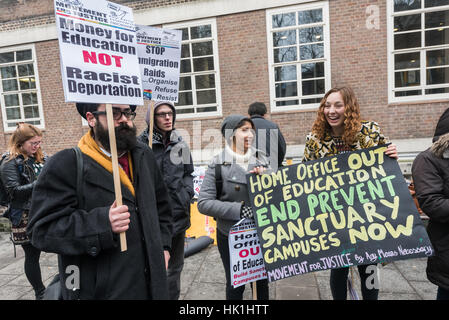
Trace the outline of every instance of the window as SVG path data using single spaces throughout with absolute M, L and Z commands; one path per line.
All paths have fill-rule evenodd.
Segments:
M 389 102 L 438 99 L 448 98 L 449 90 L 449 0 L 390 0 L 388 9 L 389 23 L 388 29 L 389 39 Z
M 330 90 L 330 68 L 328 2 L 319 2 L 312 5 L 303 5 L 267 11 L 267 28 L 269 59 L 271 111 L 300 110 L 316 108 L 327 90 Z
M 172 29 L 177 29 L 182 30 L 182 39 L 181 62 L 179 92 L 178 101 L 175 105 L 177 113 L 177 118 L 191 118 L 199 116 L 212 116 L 221 115 L 221 104 L 220 83 L 216 26 L 215 20 L 203 20 L 189 23 L 163 26 Z
M 0 101 L 4 127 L 6 132 L 15 130 L 16 122 L 26 122 L 35 125 L 40 128 L 43 128 L 43 122 L 41 102 L 38 80 L 34 46 L 28 46 L 12 49 L 0 49 Z

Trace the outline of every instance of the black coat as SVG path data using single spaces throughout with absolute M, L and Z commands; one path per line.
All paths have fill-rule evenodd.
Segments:
M 169 249 L 171 244 L 172 228 L 172 216 L 167 192 L 152 152 L 148 147 L 139 143 L 131 152 L 133 164 L 134 186 L 136 193 L 135 199 L 128 188 L 122 184 L 122 194 L 123 204 L 128 206 L 132 218 L 127 233 L 127 251 L 120 253 L 119 236 L 112 232 L 108 214 L 110 207 L 115 199 L 112 174 L 87 155 L 83 154 L 84 165 L 82 191 L 84 198 L 84 208 L 78 208 L 76 189 L 76 158 L 73 150 L 67 149 L 59 152 L 50 159 L 41 173 L 33 194 L 30 213 L 31 217 L 28 230 L 32 235 L 32 244 L 42 251 L 59 253 L 59 269 L 64 299 L 168 299 L 168 292 L 163 248 Z M 80 291 L 75 293 L 65 288 L 66 280 L 73 281 L 69 276 L 73 276 L 73 265 L 79 268 L 80 280 Z
M 435 284 L 449 290 L 449 134 L 446 134 L 433 144 L 431 148 L 419 154 L 414 161 L 412 168 L 413 178 L 417 198 L 420 206 L 424 213 L 430 218 L 427 230 L 433 246 L 435 250 L 435 256 L 428 258 L 427 271 L 426 269 L 428 279 Z
M 182 140 L 182 137 L 177 134 L 176 130 L 172 130 L 170 135 L 170 139 L 166 145 L 161 140 L 153 139 L 152 149 L 158 165 L 160 169 L 172 200 L 171 204 L 173 213 L 173 234 L 175 235 L 186 230 L 190 227 L 190 202 L 194 195 L 193 182 L 193 178 L 192 174 L 194 170 L 192 159 L 189 148 L 186 142 Z M 148 128 L 137 138 L 148 146 Z
M 284 138 L 277 124 L 258 115 L 255 115 L 251 117 L 256 129 L 256 149 L 264 151 L 267 157 L 269 157 L 271 166 L 274 169 L 281 166 L 285 156 L 286 152 L 286 143 Z M 274 166 L 274 160 L 277 160 L 277 166 Z M 277 148 L 274 147 L 277 143 Z

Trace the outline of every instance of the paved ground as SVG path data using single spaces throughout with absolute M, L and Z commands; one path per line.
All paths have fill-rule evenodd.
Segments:
M 225 279 L 220 257 L 216 246 L 211 245 L 199 253 L 187 258 L 182 276 L 182 285 L 181 300 L 225 300 Z M 379 269 L 380 280 L 380 300 L 435 300 L 437 287 L 427 280 L 425 273 L 426 259 L 414 259 L 395 262 Z M 34 294 L 24 274 L 23 269 L 24 254 L 20 246 L 16 247 L 18 256 L 14 259 L 14 251 L 8 233 L 0 233 L 0 300 L 13 300 L 34 299 Z M 332 299 L 329 288 L 329 271 L 323 271 L 298 276 L 270 283 L 270 299 L 281 300 L 328 300 Z M 44 282 L 47 286 L 57 271 L 57 260 L 55 254 L 42 253 L 40 261 Z M 251 299 L 251 291 L 248 285 L 245 291 L 245 299 Z M 358 281 L 354 284 L 358 287 Z

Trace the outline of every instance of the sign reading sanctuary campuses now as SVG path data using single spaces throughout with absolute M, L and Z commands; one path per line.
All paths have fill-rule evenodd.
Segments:
M 60 50 L 62 78 L 66 102 L 109 103 L 143 105 L 143 97 L 142 86 L 138 61 L 136 36 L 132 10 L 124 6 L 103 0 L 55 0 L 55 12 Z
M 246 175 L 258 233 L 269 281 L 274 281 L 288 277 L 315 271 L 367 264 L 389 262 L 396 260 L 432 256 L 433 249 L 397 162 L 384 154 L 386 147 L 382 146 L 342 154 L 317 160 L 284 167 L 272 174 L 256 175 Z
M 163 29 L 146 26 L 137 25 L 136 28 L 139 61 L 142 79 L 142 84 L 145 98 L 160 101 L 169 101 L 174 103 L 178 102 L 179 79 L 180 73 L 180 62 L 181 52 L 182 30 L 177 30 Z

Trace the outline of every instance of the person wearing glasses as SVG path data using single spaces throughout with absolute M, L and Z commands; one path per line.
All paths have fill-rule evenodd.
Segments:
M 52 156 L 43 170 L 35 187 L 32 200 L 29 230 L 33 244 L 41 250 L 58 254 L 60 281 L 63 299 L 118 299 L 123 300 L 168 299 L 168 289 L 166 273 L 172 234 L 172 214 L 167 190 L 151 149 L 137 141 L 134 119 L 136 105 L 113 105 L 113 118 L 118 156 L 123 205 L 118 206 L 115 199 L 109 138 L 105 104 L 77 103 L 77 110 L 88 122 L 90 129 L 79 141 L 78 146 L 82 153 L 83 170 L 81 184 L 77 185 L 78 161 L 73 149 L 63 150 Z M 121 252 L 119 237 L 120 232 L 126 232 L 127 250 Z
M 24 266 L 25 274 L 35 293 L 36 300 L 40 300 L 44 297 L 45 287 L 42 281 L 41 271 L 39 261 L 41 251 L 32 245 L 29 238 L 26 233 L 26 228 L 28 224 L 29 215 L 32 193 L 38 176 L 41 171 L 45 161 L 45 157 L 41 149 L 42 139 L 42 132 L 33 125 L 25 123 L 18 123 L 16 129 L 12 135 L 9 142 L 8 154 L 2 162 L 0 169 L 1 179 L 9 198 L 9 208 L 7 212 L 7 216 L 10 220 L 12 225 L 12 240 L 15 245 L 21 245 L 25 253 Z
M 152 148 L 158 165 L 162 173 L 165 182 L 170 194 L 173 216 L 173 236 L 168 267 L 169 299 L 178 301 L 181 287 L 181 274 L 184 264 L 184 252 L 185 232 L 190 226 L 190 202 L 194 195 L 193 182 L 193 178 L 192 174 L 194 170 L 192 159 L 188 145 L 174 128 L 176 117 L 176 111 L 174 105 L 170 102 L 156 102 L 154 108 L 154 123 L 152 135 Z M 139 140 L 148 145 L 149 144 L 150 110 L 149 108 L 145 119 L 148 125 L 139 137 Z

